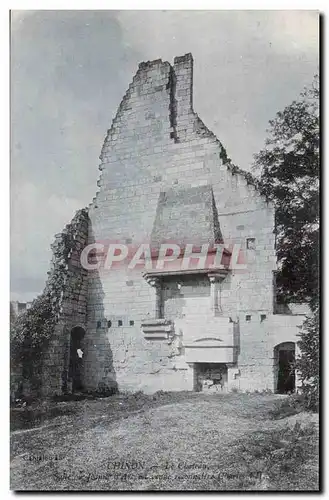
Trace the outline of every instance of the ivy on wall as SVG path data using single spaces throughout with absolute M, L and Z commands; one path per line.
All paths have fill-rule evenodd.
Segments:
M 11 392 L 15 398 L 23 396 L 24 385 L 28 384 L 32 393 L 39 395 L 42 383 L 43 357 L 58 321 L 61 317 L 64 295 L 67 290 L 68 282 L 70 275 L 69 264 L 71 255 L 77 244 L 77 237 L 81 232 L 81 227 L 88 222 L 88 209 L 80 209 L 75 215 L 71 223 L 67 225 L 61 234 L 57 235 L 52 248 L 53 252 L 52 267 L 48 274 L 48 278 L 44 291 L 32 303 L 30 309 L 16 318 L 11 325 L 10 339 L 11 369 Z

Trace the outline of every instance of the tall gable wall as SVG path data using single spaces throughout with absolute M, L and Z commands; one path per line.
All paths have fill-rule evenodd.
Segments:
M 275 268 L 274 229 L 274 210 L 249 182 L 248 177 L 234 171 L 226 160 L 225 151 L 220 142 L 205 126 L 194 111 L 192 102 L 193 60 L 191 54 L 174 59 L 173 66 L 160 60 L 140 64 L 137 72 L 125 95 L 106 137 L 101 154 L 99 190 L 89 209 L 90 225 L 89 242 L 109 240 L 138 245 L 150 241 L 160 194 L 174 188 L 181 189 L 208 184 L 212 186 L 221 232 L 225 242 L 241 242 L 245 249 L 246 238 L 255 238 L 255 250 L 246 250 L 247 268 L 245 272 L 233 272 L 222 285 L 221 300 L 225 314 L 234 317 L 247 314 L 271 313 L 273 304 L 272 273 Z M 143 387 L 148 384 L 146 375 L 164 374 L 170 386 L 170 376 L 181 377 L 183 389 L 187 374 L 178 372 L 172 345 L 159 341 L 149 342 L 144 339 L 140 327 L 141 319 L 155 316 L 155 291 L 146 282 L 140 272 L 121 269 L 90 274 L 88 290 L 88 334 L 85 364 L 86 383 L 91 387 L 115 377 L 124 388 Z M 113 353 L 113 360 L 106 359 L 109 342 Z M 117 325 L 121 317 L 122 326 Z

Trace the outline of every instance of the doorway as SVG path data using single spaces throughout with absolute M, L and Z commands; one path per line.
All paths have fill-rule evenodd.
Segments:
M 279 345 L 275 347 L 274 352 L 275 385 L 276 393 L 283 394 L 291 393 L 295 392 L 295 370 L 294 366 L 295 360 L 295 343 L 291 342 L 286 342 Z
M 70 341 L 70 350 L 69 373 L 69 380 L 72 385 L 72 392 L 78 392 L 83 390 L 82 376 L 83 360 L 83 339 L 85 334 L 85 330 L 81 327 L 75 327 L 71 330 Z

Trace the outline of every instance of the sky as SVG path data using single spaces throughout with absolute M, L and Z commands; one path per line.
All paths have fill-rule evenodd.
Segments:
M 246 170 L 250 170 L 254 155 L 264 146 L 269 120 L 295 99 L 318 71 L 318 13 L 314 11 L 110 11 L 40 11 L 12 11 L 11 26 L 11 300 L 29 301 L 36 297 L 44 287 L 51 258 L 50 246 L 55 237 L 72 218 L 76 210 L 89 205 L 97 190 L 99 156 L 104 139 L 121 100 L 138 68 L 139 62 L 161 58 L 172 63 L 175 56 L 191 52 L 194 59 L 194 108 L 206 125 L 220 139 L 234 163 Z

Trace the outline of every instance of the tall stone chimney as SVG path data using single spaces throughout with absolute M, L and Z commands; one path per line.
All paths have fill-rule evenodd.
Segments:
M 176 113 L 177 129 L 177 134 L 179 138 L 184 140 L 188 131 L 188 126 L 191 121 L 191 116 L 193 113 L 193 58 L 191 52 L 183 56 L 175 57 L 174 60 L 175 86 Z

